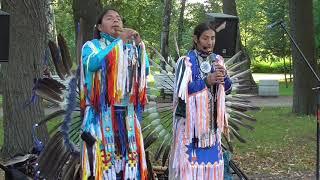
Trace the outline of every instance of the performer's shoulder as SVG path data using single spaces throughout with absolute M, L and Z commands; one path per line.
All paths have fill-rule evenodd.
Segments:
M 96 45 L 96 47 L 99 43 L 99 40 L 97 39 L 91 39 L 93 40 L 86 41 L 83 46 L 90 46 L 90 44 Z
M 84 43 L 82 47 L 84 51 L 94 51 L 94 52 L 98 51 L 99 44 L 99 40 L 97 39 L 92 39 L 94 40 L 90 40 Z

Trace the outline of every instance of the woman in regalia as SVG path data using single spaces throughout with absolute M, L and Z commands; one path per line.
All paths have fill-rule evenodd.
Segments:
M 108 9 L 102 13 L 95 26 L 96 30 L 94 39 L 85 43 L 82 48 L 81 71 L 81 89 L 80 96 L 81 112 L 83 116 L 83 122 L 81 131 L 82 145 L 81 153 L 82 179 L 147 179 L 147 172 L 143 142 L 140 124 L 142 110 L 147 101 L 146 95 L 147 77 L 149 69 L 149 63 L 144 44 L 137 32 L 131 29 L 123 28 L 122 18 L 116 10 L 112 9 Z
M 193 47 L 186 56 L 182 57 L 177 61 L 175 78 L 174 101 L 174 124 L 173 128 L 174 136 L 170 159 L 169 179 L 176 179 L 187 180 L 191 179 L 210 180 L 216 179 L 219 180 L 223 179 L 224 165 L 221 143 L 221 133 L 228 133 L 228 125 L 225 113 L 225 95 L 231 91 L 231 81 L 228 76 L 224 65 L 224 61 L 222 57 L 213 53 L 215 42 L 216 33 L 222 26 L 216 27 L 214 23 L 204 22 L 195 27 L 193 35 Z

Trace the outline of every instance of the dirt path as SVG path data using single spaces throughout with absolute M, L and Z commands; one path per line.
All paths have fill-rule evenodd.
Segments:
M 248 97 L 248 100 L 250 100 L 252 105 L 258 106 L 261 107 L 288 107 L 292 106 L 292 97 L 290 96 L 286 96 L 270 97 L 252 96 L 253 97 Z

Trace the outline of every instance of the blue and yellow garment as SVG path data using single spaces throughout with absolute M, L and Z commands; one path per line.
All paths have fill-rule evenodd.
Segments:
M 86 42 L 82 48 L 81 71 L 81 82 L 80 100 L 81 112 L 83 116 L 82 133 L 82 148 L 81 152 L 82 170 L 82 179 L 117 179 L 117 177 L 123 179 L 147 179 L 147 172 L 143 142 L 140 124 L 142 110 L 147 101 L 146 89 L 147 87 L 147 76 L 149 72 L 149 62 L 143 41 L 139 45 L 129 44 L 124 44 L 122 40 L 114 38 L 104 33 L 101 33 L 101 38 Z

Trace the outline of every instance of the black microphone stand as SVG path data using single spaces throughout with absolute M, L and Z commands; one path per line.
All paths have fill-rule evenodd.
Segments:
M 316 131 L 317 141 L 316 160 L 316 179 L 319 180 L 319 130 L 320 112 L 320 87 L 314 87 L 316 88 L 312 88 L 312 90 L 315 90 L 317 94 L 317 108 L 316 112 L 317 124 L 317 133 Z M 294 45 L 305 62 L 308 66 L 309 68 L 312 72 L 314 76 L 317 80 L 318 84 L 320 84 L 320 79 L 319 77 L 313 68 L 308 61 L 303 53 L 294 39 L 288 31 L 283 21 L 282 21 L 279 23 L 281 27 L 286 33 L 289 37 L 291 41 Z

